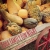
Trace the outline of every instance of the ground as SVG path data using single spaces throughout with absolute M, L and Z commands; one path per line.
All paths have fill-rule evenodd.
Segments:
M 18 50 L 35 50 L 35 41 L 27 45 L 20 49 Z

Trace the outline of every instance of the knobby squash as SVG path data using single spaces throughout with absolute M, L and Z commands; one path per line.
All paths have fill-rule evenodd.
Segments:
M 26 5 L 26 9 L 27 9 L 30 16 L 32 18 L 36 19 L 37 21 L 41 21 L 42 18 L 39 7 L 36 5 L 36 1 L 30 0 L 28 0 Z
M 22 30 L 20 26 L 13 22 L 10 22 L 9 24 L 8 22 L 7 29 L 12 35 L 15 35 L 22 32 Z

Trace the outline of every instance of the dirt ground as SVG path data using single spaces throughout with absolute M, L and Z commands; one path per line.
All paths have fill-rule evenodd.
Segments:
M 35 41 L 27 45 L 20 49 L 18 50 L 35 50 Z

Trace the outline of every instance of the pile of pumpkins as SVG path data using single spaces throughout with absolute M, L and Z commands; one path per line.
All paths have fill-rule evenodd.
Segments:
M 21 33 L 28 30 L 28 29 L 35 28 L 35 27 L 44 23 L 50 23 L 50 13 L 49 15 L 50 11 L 49 12 L 50 8 L 50 3 L 49 3 L 42 5 L 41 4 L 41 0 L 34 1 L 30 0 L 16 0 L 18 1 L 14 0 L 7 0 L 7 3 L 2 6 L 4 8 L 0 8 L 0 15 L 1 13 L 0 17 L 3 19 L 0 19 L 0 40 L 8 39 L 9 38 L 13 36 L 19 34 L 17 33 Z M 30 6 L 31 4 L 29 3 L 32 3 L 32 6 Z M 28 3 L 28 1 L 29 1 L 29 2 Z M 6 6 L 5 7 L 5 5 L 6 5 Z M 46 5 L 47 5 L 47 6 L 46 7 Z M 30 9 L 29 10 L 29 8 L 30 8 Z M 35 10 L 35 8 L 36 8 L 36 9 Z M 43 17 L 42 18 L 42 16 L 43 16 Z

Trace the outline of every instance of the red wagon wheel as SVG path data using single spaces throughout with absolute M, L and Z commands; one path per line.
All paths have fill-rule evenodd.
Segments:
M 50 26 L 46 28 L 41 32 L 36 41 L 35 49 L 38 50 L 50 50 Z

